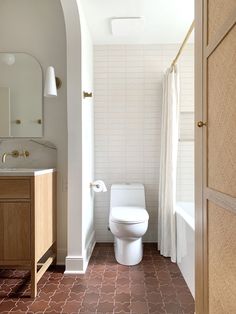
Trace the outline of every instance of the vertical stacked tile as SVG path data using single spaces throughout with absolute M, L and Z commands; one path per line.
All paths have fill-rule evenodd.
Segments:
M 95 77 L 95 176 L 105 181 L 109 185 L 116 182 L 141 182 L 145 184 L 147 209 L 150 215 L 149 228 L 144 240 L 148 242 L 156 241 L 157 233 L 157 214 L 158 192 L 160 149 L 162 92 L 162 85 L 163 73 L 170 64 L 180 45 L 100 45 L 95 47 L 94 55 Z M 107 229 L 109 213 L 109 193 L 101 194 L 96 194 L 95 203 L 95 220 L 96 238 L 98 242 L 108 242 L 113 240 L 112 234 Z M 185 176 L 186 158 L 192 158 L 188 148 L 181 144 L 180 152 L 181 156 L 179 160 L 178 196 L 182 196 L 183 189 L 185 184 L 189 187 L 192 177 Z M 181 82 L 183 85 L 194 72 L 189 66 L 190 60 L 182 58 L 181 63 Z M 194 93 L 186 86 L 183 90 L 183 112 L 188 104 L 193 105 L 188 100 L 188 93 Z M 189 55 L 191 59 L 191 48 Z

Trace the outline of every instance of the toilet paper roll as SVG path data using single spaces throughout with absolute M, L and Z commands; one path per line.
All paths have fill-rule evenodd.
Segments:
M 105 183 L 101 180 L 97 180 L 95 181 L 91 184 L 93 191 L 97 193 L 102 192 L 107 192 L 107 189 Z

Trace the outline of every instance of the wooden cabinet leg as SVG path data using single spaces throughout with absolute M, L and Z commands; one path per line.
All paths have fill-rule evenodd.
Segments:
M 31 267 L 31 298 L 36 298 L 37 294 L 37 263 L 33 263 Z

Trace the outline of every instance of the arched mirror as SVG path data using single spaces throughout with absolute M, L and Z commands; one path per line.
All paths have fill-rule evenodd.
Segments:
M 35 58 L 25 53 L 0 53 L 0 137 L 42 137 L 43 133 L 43 121 L 42 88 L 42 70 L 40 65 Z

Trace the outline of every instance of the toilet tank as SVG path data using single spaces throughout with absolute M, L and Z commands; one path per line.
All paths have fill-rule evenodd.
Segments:
M 145 192 L 144 185 L 139 183 L 126 183 L 122 184 L 113 184 L 111 187 L 111 192 L 110 207 L 125 206 L 134 206 L 141 207 L 145 208 Z

